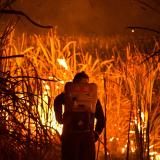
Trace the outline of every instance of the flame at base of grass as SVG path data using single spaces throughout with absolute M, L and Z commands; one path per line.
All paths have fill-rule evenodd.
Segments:
M 57 123 L 59 122 L 56 122 L 55 114 L 53 110 L 52 115 L 53 113 L 52 118 L 53 118 L 51 122 L 51 127 L 54 128 L 57 132 L 58 130 L 59 135 L 60 134 L 61 136 L 62 132 L 63 125 L 59 124 Z
M 40 106 L 39 106 L 38 110 L 40 115 L 42 124 L 46 126 L 50 126 L 49 127 L 54 129 L 55 130 L 56 130 L 61 136 L 62 132 L 63 125 L 60 124 L 56 121 L 54 109 L 49 109 L 48 112 L 46 108 L 45 108 L 42 110 Z
M 44 81 L 44 85 L 45 91 L 43 92 L 43 108 L 42 108 L 40 104 L 38 107 L 38 111 L 40 115 L 42 124 L 46 126 L 50 126 L 48 127 L 55 129 L 53 130 L 57 131 L 61 136 L 62 132 L 63 125 L 59 124 L 56 120 L 54 109 L 53 107 L 48 107 L 49 101 L 49 96 L 50 86 L 48 86 Z M 41 98 L 39 101 L 42 101 Z M 42 102 L 40 103 L 41 104 Z

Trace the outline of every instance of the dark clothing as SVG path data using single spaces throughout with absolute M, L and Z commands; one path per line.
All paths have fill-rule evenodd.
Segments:
M 89 132 L 85 132 L 87 133 L 73 133 L 69 135 L 65 135 L 65 133 L 62 137 L 62 160 L 95 160 L 95 144 L 93 134 Z
M 83 112 L 79 113 L 75 112 L 68 112 L 62 113 L 62 103 L 64 106 L 64 93 L 61 93 L 55 98 L 54 103 L 54 109 L 56 117 L 56 120 L 61 124 L 63 124 L 62 143 L 62 160 L 95 160 L 95 144 L 94 144 L 97 139 L 98 135 L 100 135 L 104 127 L 105 123 L 104 115 L 100 101 L 98 100 L 96 105 L 96 109 L 95 113 L 89 113 Z M 96 117 L 96 124 L 94 129 L 94 120 Z M 81 125 L 77 125 L 80 118 Z M 96 140 L 95 138 L 95 132 L 96 133 Z

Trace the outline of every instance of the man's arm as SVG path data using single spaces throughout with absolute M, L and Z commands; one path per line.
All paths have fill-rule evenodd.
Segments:
M 95 128 L 95 132 L 97 135 L 98 136 L 101 134 L 103 129 L 105 125 L 105 119 L 103 111 L 102 106 L 99 100 L 98 99 L 96 106 L 95 119 L 96 117 L 97 121 Z
M 64 93 L 62 93 L 58 95 L 55 97 L 54 104 L 54 106 L 55 116 L 58 123 L 62 124 L 63 122 L 62 107 L 62 106 L 64 103 Z

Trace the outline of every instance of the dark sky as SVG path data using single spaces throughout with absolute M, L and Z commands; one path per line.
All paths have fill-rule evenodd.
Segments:
M 143 4 L 138 3 L 137 0 L 18 0 L 13 6 L 14 9 L 22 10 L 34 20 L 39 23 L 43 24 L 57 26 L 60 33 L 69 33 L 74 34 L 72 33 L 97 34 L 108 34 L 125 32 L 127 26 L 132 25 L 136 25 L 150 27 L 157 29 L 160 25 L 159 18 L 160 20 L 160 10 L 158 10 L 160 5 L 159 0 L 145 0 L 144 2 L 149 4 L 152 6 L 156 7 L 156 11 L 151 8 L 149 8 Z M 44 32 L 47 30 L 36 28 L 23 18 L 19 26 L 19 30 L 26 32 L 26 31 L 31 32 Z

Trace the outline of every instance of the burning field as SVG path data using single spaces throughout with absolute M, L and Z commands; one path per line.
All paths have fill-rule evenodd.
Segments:
M 149 37 L 119 36 L 109 37 L 61 36 L 57 35 L 56 31 L 52 30 L 47 35 L 36 35 L 28 36 L 24 34 L 18 37 L 15 36 L 13 31 L 9 36 L 5 36 L 11 30 L 6 30 L 0 41 L 0 99 L 0 160 L 9 159 L 43 160 L 60 159 L 60 138 L 62 127 L 56 123 L 53 107 L 53 102 L 56 95 L 63 91 L 65 82 L 72 80 L 75 74 L 80 71 L 84 71 L 90 76 L 90 82 L 95 82 L 98 86 L 98 94 L 103 106 L 106 117 L 106 127 L 104 131 L 96 145 L 97 159 L 103 160 L 107 150 L 107 159 L 126 159 L 135 160 L 149 159 L 160 160 L 160 77 L 159 73 L 160 68 L 159 57 L 160 42 L 158 38 Z

